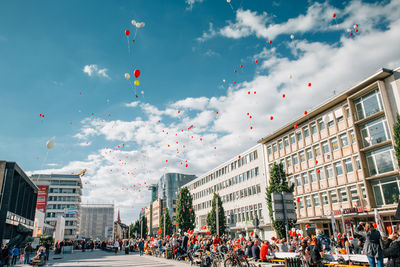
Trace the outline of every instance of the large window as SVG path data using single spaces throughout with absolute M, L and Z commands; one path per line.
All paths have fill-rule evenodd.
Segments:
M 326 125 L 325 127 L 325 124 L 322 119 L 319 119 L 318 122 L 319 130 L 321 130 L 325 129 Z
M 311 197 L 310 196 L 306 196 L 306 204 L 307 208 L 311 208 L 312 206 L 311 201 Z
M 377 206 L 379 206 L 393 204 L 397 203 L 399 195 L 399 187 L 398 180 L 394 177 L 388 177 L 390 178 L 386 178 L 372 181 L 371 183 L 373 190 Z
M 302 135 L 301 131 L 298 131 L 296 134 L 297 141 L 301 141 L 302 139 Z
M 338 162 L 334 163 L 334 164 L 337 177 L 338 176 L 343 174 L 343 169 L 342 164 L 341 162 Z
M 338 189 L 340 197 L 340 201 L 343 202 L 347 202 L 348 200 L 347 191 L 346 193 L 346 188 L 342 188 Z
M 300 175 L 295 175 L 296 186 L 301 186 L 302 185 L 301 180 L 301 179 Z
M 322 149 L 324 154 L 329 153 L 330 151 L 328 141 L 326 141 L 322 143 Z
M 312 196 L 314 205 L 315 207 L 320 206 L 319 198 L 318 194 L 313 194 Z
M 334 204 L 338 202 L 338 200 L 336 190 L 332 190 L 330 191 L 330 195 L 331 203 Z
M 349 190 L 350 189 L 351 200 L 354 201 L 360 200 L 359 196 L 358 195 L 357 187 L 355 184 L 354 186 L 350 186 Z
M 294 154 L 293 157 L 293 164 L 296 165 L 300 162 L 298 162 L 298 158 L 297 154 Z
M 300 158 L 300 162 L 302 162 L 306 161 L 305 152 L 303 151 L 302 150 L 299 154 Z
M 376 113 L 382 110 L 383 110 L 381 95 L 378 89 L 376 89 L 365 95 L 355 100 L 354 102 L 357 114 L 358 120 L 360 120 Z
M 273 151 L 276 152 L 277 152 L 278 148 L 277 150 L 277 144 L 273 144 Z M 242 165 L 245 165 L 243 163 L 242 161 Z
M 374 176 L 375 175 L 384 173 L 389 172 L 394 170 L 394 159 L 393 150 L 389 147 L 385 147 L 366 153 L 366 155 L 367 163 L 370 176 Z
M 323 205 L 328 205 L 329 203 L 328 196 L 327 192 L 322 192 L 321 195 Z
M 317 168 L 317 172 L 318 174 L 319 180 L 323 180 L 325 179 L 325 175 L 324 168 L 319 168 L 318 170 Z
M 304 136 L 305 138 L 309 137 L 310 133 L 309 131 L 309 127 L 308 126 L 304 126 L 306 127 L 303 127 Z
M 285 147 L 289 146 L 289 141 L 288 137 L 285 137 L 284 139 L 284 143 Z
M 316 123 L 313 123 L 310 125 L 311 129 L 311 134 L 316 134 L 317 132 L 317 130 Z
M 332 165 L 327 165 L 326 167 L 327 177 L 328 179 L 333 177 L 333 170 Z
M 357 142 L 356 141 L 355 135 L 353 130 L 349 131 L 349 132 L 351 140 L 352 145 L 353 144 Z
M 314 151 L 316 156 L 320 156 L 321 154 L 321 152 L 320 145 L 315 145 L 314 147 Z
M 346 168 L 346 172 L 349 173 L 353 172 L 353 166 L 351 158 L 347 158 L 349 159 L 345 159 L 344 162 Z
M 308 176 L 309 175 L 305 172 L 306 173 L 302 173 L 302 176 L 303 184 L 306 185 L 309 183 Z
M 286 157 L 287 166 L 288 168 L 292 166 L 292 162 L 291 157 Z
M 333 151 L 335 151 L 339 149 L 338 142 L 337 138 L 335 137 L 331 139 L 330 140 L 332 147 Z
M 343 147 L 345 147 L 349 145 L 348 138 L 346 133 L 345 133 L 343 134 L 342 134 L 339 136 L 341 145 Z
M 309 172 L 309 176 L 310 176 L 311 183 L 313 183 L 317 181 L 316 178 L 315 170 L 313 170 Z
M 363 145 L 365 147 L 386 141 L 386 140 L 390 139 L 390 134 L 388 125 L 386 119 L 382 118 L 377 119 L 370 122 L 360 126 L 360 129 Z
M 292 134 L 290 136 L 290 140 L 291 144 L 295 144 L 296 143 L 295 136 L 296 135 Z
M 282 140 L 279 140 L 278 143 L 279 149 L 282 150 L 283 149 L 283 145 Z
M 306 150 L 308 160 L 312 160 L 313 158 L 313 156 L 312 149 L 310 148 Z

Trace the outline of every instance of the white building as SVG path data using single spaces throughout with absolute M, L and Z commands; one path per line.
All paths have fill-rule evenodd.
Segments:
M 45 222 L 55 227 L 58 215 L 65 217 L 65 234 L 64 238 L 67 239 L 76 238 L 79 233 L 79 226 L 80 210 L 82 190 L 82 183 L 79 175 L 57 174 L 36 174 L 31 176 L 32 180 L 39 189 L 47 189 L 42 192 L 48 191 L 47 192 L 45 207 Z
M 222 200 L 227 222 L 228 230 L 231 235 L 244 234 L 249 233 L 255 230 L 255 223 L 256 216 L 259 220 L 259 229 L 255 232 L 263 238 L 267 238 L 273 236 L 274 232 L 270 221 L 265 198 L 265 189 L 267 185 L 267 176 L 265 172 L 265 158 L 262 145 L 257 145 L 200 176 L 194 180 L 184 185 L 188 187 L 193 196 L 193 205 L 196 216 L 196 230 L 200 231 L 201 227 L 206 225 L 206 218 L 211 209 L 211 203 L 214 192 L 218 193 Z

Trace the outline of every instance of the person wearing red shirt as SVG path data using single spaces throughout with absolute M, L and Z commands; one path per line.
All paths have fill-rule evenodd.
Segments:
M 261 247 L 260 254 L 260 260 L 262 261 L 266 261 L 266 257 L 268 254 L 268 243 L 266 242 L 265 241 Z

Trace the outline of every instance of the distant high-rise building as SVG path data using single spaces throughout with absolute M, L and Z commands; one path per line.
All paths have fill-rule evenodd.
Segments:
M 34 183 L 39 189 L 41 196 L 37 203 L 38 207 L 37 208 L 45 212 L 45 222 L 55 227 L 58 215 L 65 217 L 65 227 L 64 238 L 67 239 L 76 238 L 79 233 L 79 228 L 80 210 L 82 190 L 82 183 L 80 175 L 62 174 L 35 174 L 30 177 Z
M 114 204 L 81 204 L 80 231 L 80 237 L 89 237 L 93 239 L 107 240 L 112 238 L 112 231 L 110 236 L 108 236 L 107 231 L 111 226 L 111 230 L 113 226 L 114 212 Z

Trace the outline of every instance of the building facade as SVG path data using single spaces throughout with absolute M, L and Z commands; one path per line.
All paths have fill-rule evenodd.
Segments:
M 52 237 L 55 229 L 56 228 L 52 226 L 47 223 L 45 223 L 45 213 L 42 211 L 38 209 L 36 209 L 35 217 L 34 222 L 33 237 Z
M 232 236 L 240 234 L 245 235 L 252 231 L 256 231 L 262 238 L 269 238 L 274 234 L 269 217 L 265 197 L 265 191 L 267 184 L 267 177 L 265 173 L 265 159 L 262 145 L 257 145 L 213 169 L 205 173 L 196 179 L 186 184 L 193 196 L 193 205 L 196 216 L 196 231 L 201 232 L 201 227 L 207 225 L 206 220 L 207 215 L 211 210 L 211 204 L 214 192 L 218 193 L 221 197 L 228 227 L 228 231 Z M 259 225 L 257 230 L 255 223 L 256 217 L 259 221 Z
M 383 219 L 386 229 L 391 232 L 393 226 L 399 222 L 393 218 L 399 195 L 399 172 L 393 148 L 393 128 L 400 106 L 400 71 L 383 69 L 358 84 L 320 105 L 306 115 L 286 125 L 260 141 L 264 146 L 268 171 L 274 163 L 282 163 L 291 184 L 294 184 L 298 223 L 304 229 L 305 224 L 324 230 L 326 234 L 332 234 L 330 219 L 333 212 L 341 232 L 351 231 L 350 227 L 359 221 L 374 221 L 373 209 L 377 208 Z
M 195 179 L 197 177 L 194 175 L 183 174 L 177 173 L 165 173 L 160 179 L 157 186 L 158 198 L 159 199 L 163 200 L 164 206 L 167 207 L 172 221 L 175 226 L 176 206 L 178 197 L 179 189 L 185 184 Z
M 42 201 L 40 204 L 45 206 L 45 216 L 46 214 L 45 222 L 55 227 L 58 215 L 65 217 L 65 239 L 73 239 L 78 237 L 79 233 L 80 210 L 82 191 L 82 184 L 80 175 L 56 174 L 35 174 L 31 176 L 32 181 L 44 192 L 47 191 L 46 201 L 43 205 Z
M 1 245 L 5 240 L 9 240 L 18 235 L 17 226 L 20 224 L 32 230 L 34 229 L 34 222 L 38 189 L 32 182 L 22 169 L 14 162 L 0 161 L 0 242 Z
M 80 237 L 89 237 L 92 239 L 109 240 L 112 236 L 107 235 L 107 229 L 113 227 L 114 215 L 114 204 L 81 204 L 80 219 Z

